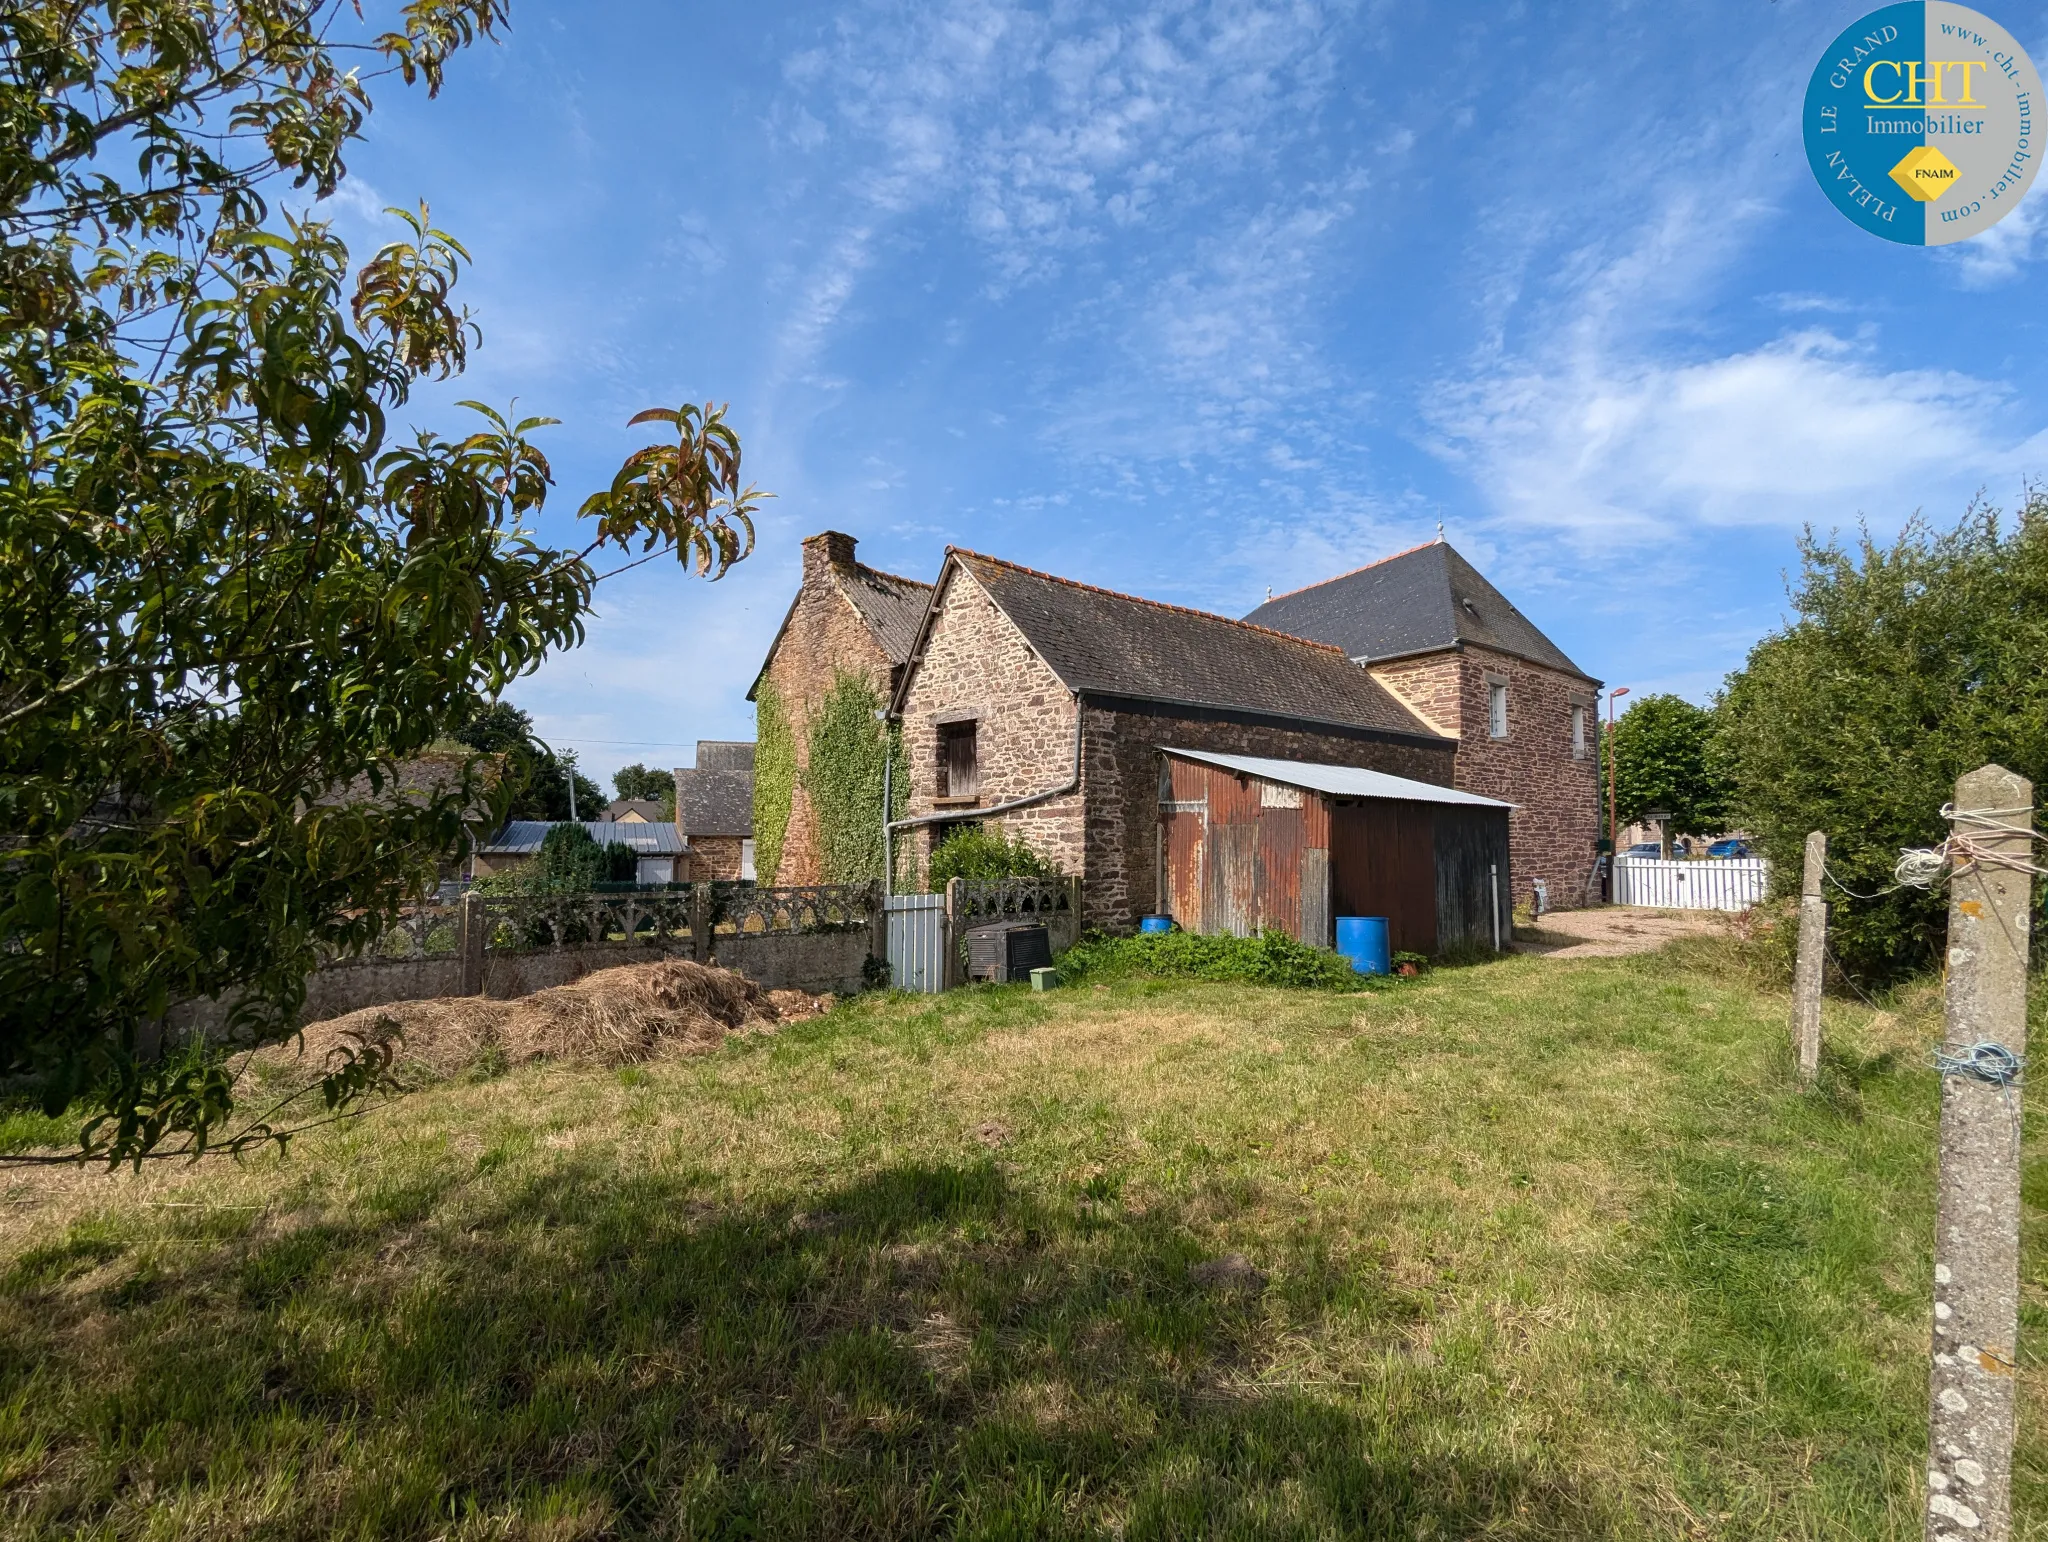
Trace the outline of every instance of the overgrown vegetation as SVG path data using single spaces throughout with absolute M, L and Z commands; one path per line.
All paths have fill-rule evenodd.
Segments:
M 1371 990 L 1386 983 L 1383 979 L 1358 973 L 1347 957 L 1299 942 L 1276 929 L 1255 938 L 1205 935 L 1182 931 L 1119 937 L 1088 936 L 1056 960 L 1062 983 L 1077 984 L 1141 977 L 1349 991 Z
M 881 878 L 884 869 L 882 809 L 886 770 L 894 756 L 895 774 L 889 779 L 892 818 L 900 817 L 908 802 L 908 778 L 901 750 L 900 727 L 879 721 L 884 702 L 867 676 L 839 671 L 808 725 L 806 766 L 800 776 L 816 831 L 823 882 L 852 883 Z
M 779 883 L 784 842 L 792 812 L 797 773 L 795 739 L 780 692 L 769 679 L 760 679 L 755 692 L 757 723 L 753 794 L 756 870 L 762 885 Z
M 1612 754 L 1616 818 L 1623 826 L 1643 819 L 1653 808 L 1667 811 L 1670 835 L 1715 836 L 1728 830 L 1730 791 L 1727 769 L 1717 753 L 1714 713 L 1671 694 L 1653 694 L 1635 701 L 1619 718 L 1611 734 L 1603 734 L 1601 784 L 1604 795 L 1608 779 L 1605 757 Z
M 1960 774 L 1991 760 L 2048 785 L 2048 523 L 2048 498 L 2036 495 L 2010 525 L 1994 509 L 1974 508 L 1953 530 L 1937 531 L 1916 519 L 1891 544 L 1805 537 L 1792 625 L 1760 642 L 1730 681 L 1718 709 L 1720 741 L 1734 779 L 1737 818 L 1773 862 L 1779 885 L 1797 888 L 1806 833 L 1827 832 L 1829 869 L 1846 889 L 1877 897 L 1859 900 L 1831 886 L 1830 944 L 1846 967 L 1866 983 L 1903 978 L 1938 959 L 1945 934 L 1945 891 L 1893 888 L 1891 872 L 1902 848 L 1939 845 L 1949 832 L 1940 812 Z
M 1138 979 L 1036 996 L 1021 987 L 868 1000 L 708 1055 L 608 1070 L 483 1068 L 411 1096 L 365 1124 L 302 1136 L 291 1157 L 102 1177 L 15 1174 L 0 1214 L 0 1529 L 16 1538 L 705 1537 L 1499 1538 L 1506 1542 L 1774 1542 L 1787 1537 L 1909 1542 L 1920 1537 L 1936 1083 L 1926 1055 L 1938 1023 L 1905 997 L 1880 1012 L 1829 1002 L 1830 1088 L 1802 1094 L 1785 1061 L 1786 1005 L 1703 948 L 1693 955 L 1575 962 L 1518 958 L 1359 995 Z M 2048 1536 L 2048 1381 L 2041 1368 L 2048 1182 L 2029 1156 L 2015 1536 Z
M 975 827 L 958 830 L 948 836 L 932 852 L 927 865 L 927 884 L 932 891 L 940 890 L 953 878 L 983 881 L 999 881 L 1007 879 L 1047 879 L 1060 877 L 1058 867 L 1027 844 L 1021 835 L 1011 840 L 1000 831 Z
M 288 190 L 301 209 L 337 192 L 380 74 L 439 90 L 451 57 L 507 25 L 503 0 L 417 0 L 387 13 L 398 29 L 359 44 L 339 5 L 288 0 L 14 0 L 0 12 L 0 730 L 0 1076 L 34 1081 L 49 1111 L 84 1096 L 103 1108 L 96 1154 L 136 1158 L 161 1143 L 204 1146 L 232 1121 L 236 1086 L 216 1055 L 157 1060 L 137 1053 L 141 1034 L 179 999 L 231 994 L 236 1034 L 284 1035 L 321 956 L 362 950 L 463 843 L 495 793 L 480 757 L 419 796 L 387 796 L 397 765 L 444 740 L 552 650 L 579 641 L 599 577 L 589 559 L 600 546 L 674 552 L 701 573 L 721 571 L 751 549 L 754 490 L 741 486 L 739 442 L 718 408 L 640 413 L 663 433 L 582 506 L 591 539 L 557 550 L 535 539 L 553 474 L 533 436 L 552 419 L 512 419 L 480 406 L 449 434 L 425 425 L 388 440 L 417 383 L 460 373 L 480 333 L 453 293 L 470 253 L 419 209 L 391 212 L 395 239 L 359 263 L 324 221 L 273 209 L 265 199 Z

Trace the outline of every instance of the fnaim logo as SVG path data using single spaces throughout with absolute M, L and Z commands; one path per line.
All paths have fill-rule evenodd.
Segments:
M 1843 214 L 1874 234 L 1906 244 L 1947 244 L 1978 235 L 2016 207 L 2032 182 L 2040 151 L 2035 121 L 2041 105 L 2041 81 L 2028 55 L 2006 31 L 1979 13 L 1946 0 L 1918 0 L 1873 11 L 1839 36 L 1816 66 L 1805 98 L 1804 141 L 1820 187 Z

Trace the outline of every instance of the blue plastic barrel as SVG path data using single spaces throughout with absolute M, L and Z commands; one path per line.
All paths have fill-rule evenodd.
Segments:
M 1141 933 L 1154 934 L 1171 932 L 1175 926 L 1171 916 L 1159 915 L 1149 915 L 1141 918 L 1140 925 Z
M 1389 974 L 1391 963 L 1388 919 L 1380 917 L 1340 917 L 1336 918 L 1336 951 L 1351 960 L 1355 971 L 1364 974 Z

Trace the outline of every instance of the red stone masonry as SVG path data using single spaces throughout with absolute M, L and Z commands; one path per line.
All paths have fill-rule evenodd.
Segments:
M 1531 899 L 1536 879 L 1544 880 L 1552 908 L 1581 907 L 1596 856 L 1601 809 L 1597 762 L 1597 697 L 1592 681 L 1470 643 L 1460 648 L 1371 666 L 1371 673 L 1434 729 L 1457 739 L 1456 787 L 1516 804 L 1510 820 L 1512 891 L 1518 903 Z M 1490 736 L 1489 684 L 1497 679 L 1508 684 L 1508 735 L 1499 740 Z M 1571 716 L 1574 705 L 1585 711 L 1584 754 L 1574 757 Z

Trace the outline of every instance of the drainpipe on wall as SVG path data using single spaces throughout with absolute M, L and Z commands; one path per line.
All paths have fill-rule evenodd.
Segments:
M 1075 692 L 1076 723 L 1071 772 L 1066 782 L 1059 786 L 983 809 L 949 810 L 885 822 L 885 870 L 893 872 L 893 835 L 898 830 L 967 818 L 983 819 L 1039 804 L 1070 794 L 1079 788 L 1081 780 L 1085 705 L 1081 693 Z M 885 788 L 889 779 L 885 761 Z

